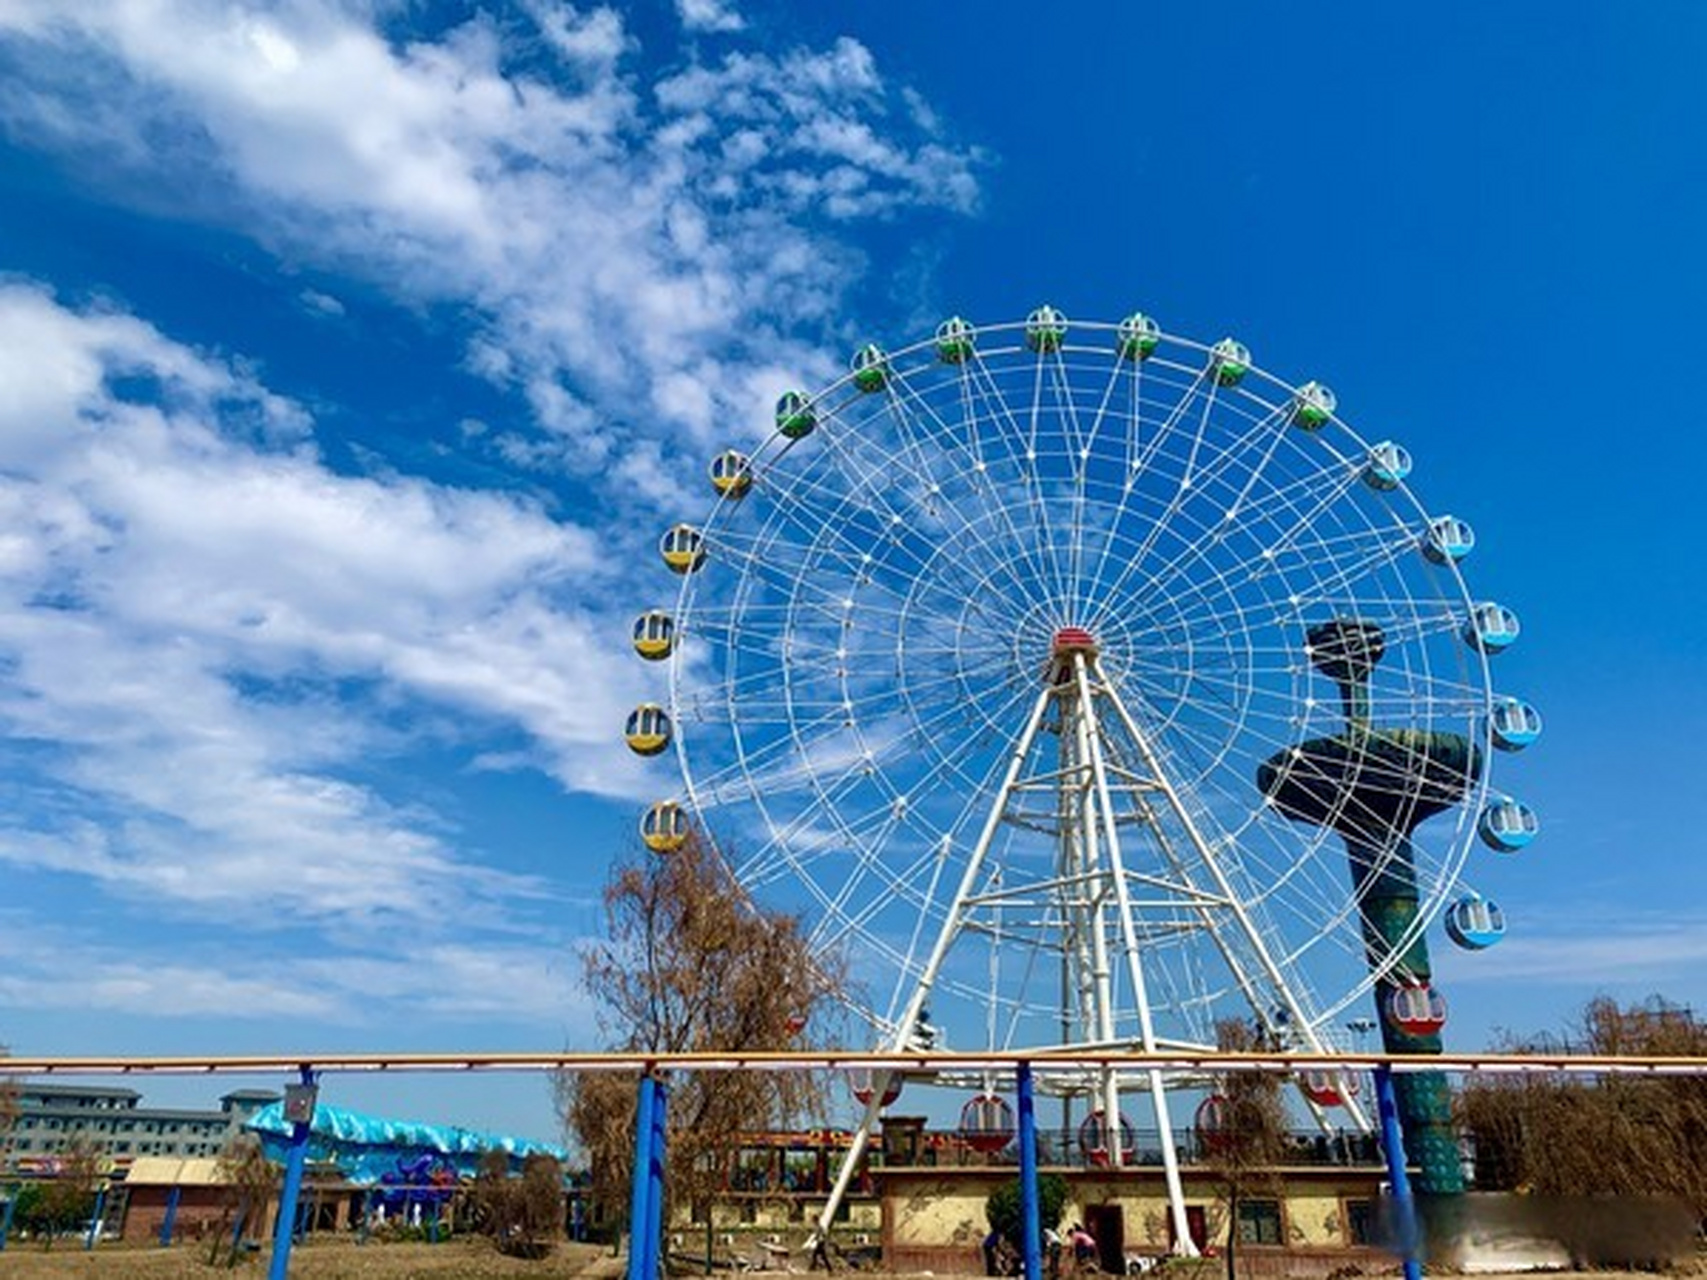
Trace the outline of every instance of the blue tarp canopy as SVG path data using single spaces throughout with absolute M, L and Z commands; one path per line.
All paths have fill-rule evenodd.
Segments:
M 353 1185 L 421 1185 L 450 1176 L 471 1178 L 485 1152 L 504 1151 L 514 1169 L 530 1155 L 544 1154 L 562 1161 L 567 1156 L 563 1147 L 506 1135 L 377 1117 L 323 1103 L 315 1108 L 308 1150 L 309 1160 L 334 1164 Z M 258 1135 L 269 1158 L 283 1161 L 293 1126 L 285 1119 L 281 1102 L 262 1107 L 244 1126 Z

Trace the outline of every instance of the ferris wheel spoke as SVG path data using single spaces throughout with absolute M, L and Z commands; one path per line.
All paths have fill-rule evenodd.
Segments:
M 1016 452 L 1010 446 L 1009 459 L 1017 468 L 1033 527 L 1044 541 L 1030 549 L 1038 566 L 1039 583 L 1049 599 L 1059 604 L 1066 596 L 1065 585 L 1052 541 L 1047 506 L 1043 501 L 1036 446 L 1038 396 L 1035 387 L 1041 379 L 1041 365 L 1034 365 L 1033 374 L 1034 387 L 1024 425 L 1002 392 L 999 381 L 992 376 L 980 350 L 966 362 L 966 376 L 984 410 L 979 420 L 993 424 L 1001 437 L 1001 429 L 1006 427 L 1006 438 L 1021 446 Z
M 1015 579 L 1016 590 L 1029 591 L 1023 578 L 1028 575 L 1033 582 L 1042 583 L 1046 576 L 1033 548 L 1014 523 L 1008 505 L 998 500 L 990 502 L 995 496 L 981 452 L 977 447 L 981 419 L 976 410 L 976 399 L 965 394 L 963 378 L 959 401 L 965 436 L 974 442 L 975 460 L 970 482 L 963 487 L 976 497 L 984 518 L 999 518 L 1013 553 L 1019 560 L 1007 570 Z M 929 424 L 920 430 L 946 448 L 952 448 L 960 436 L 928 399 L 917 393 L 910 381 L 901 376 L 893 390 L 891 407 L 898 420 L 905 424 Z

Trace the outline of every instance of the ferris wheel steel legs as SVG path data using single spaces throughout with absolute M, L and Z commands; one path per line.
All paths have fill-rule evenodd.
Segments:
M 1091 897 L 1090 959 L 1096 1010 L 1095 1035 L 1107 1044 L 1116 1039 L 1115 1013 L 1105 925 L 1109 886 L 1113 891 L 1121 938 L 1139 1021 L 1140 1040 L 1146 1052 L 1156 1052 L 1157 1043 L 1120 846 L 1118 828 L 1089 678 L 1087 651 L 1080 647 L 1058 655 L 1049 675 L 1059 705 L 1063 796 L 1079 807 L 1080 824 L 1063 824 L 1063 880 L 1070 884 L 1080 876 L 1097 875 L 1101 880 Z M 1158 1069 L 1146 1073 L 1158 1132 L 1176 1247 L 1189 1255 L 1196 1252 L 1189 1226 L 1163 1076 Z M 1108 1068 L 1101 1083 L 1105 1143 L 1111 1165 L 1118 1167 L 1124 1162 L 1117 1074 Z
M 1123 942 L 1144 1046 L 1148 1052 L 1155 1052 L 1156 1038 L 1138 941 L 1100 735 L 1090 731 L 1089 720 L 1094 713 L 1085 654 L 1073 655 L 1073 673 L 1081 708 L 1079 732 L 1086 745 L 1108 852 Z M 1195 1251 L 1186 1215 L 1176 1150 L 1170 1131 L 1163 1078 L 1159 1069 L 1148 1072 L 1152 1103 L 1160 1128 L 1165 1181 L 1168 1187 L 1176 1241 L 1183 1241 L 1187 1251 Z M 1105 1104 L 1105 1120 L 1118 1125 L 1118 1106 Z M 1108 1083 L 1110 1098 L 1117 1100 L 1112 1078 Z M 1119 1146 L 1117 1131 L 1115 1149 Z
M 892 1053 L 907 1048 L 907 1040 L 924 1007 L 955 935 L 959 932 L 966 904 L 972 897 L 987 853 L 1001 822 L 1007 800 L 1045 718 L 1052 692 L 1047 688 L 1040 695 L 1009 760 L 1002 787 L 971 854 L 942 927 L 912 995 L 893 1032 L 887 1048 Z M 814 1239 L 826 1237 L 836 1213 L 848 1191 L 882 1105 L 881 1100 L 887 1084 L 887 1075 L 872 1080 L 872 1095 L 841 1164 L 834 1186 L 818 1221 Z
M 1104 685 L 1104 693 L 1142 759 L 1145 772 L 1178 819 L 1191 846 L 1213 882 L 1217 900 L 1232 916 L 1235 926 L 1289 1017 L 1291 1027 L 1304 1040 L 1304 1047 L 1315 1054 L 1327 1051 L 1310 1017 L 1269 952 L 1244 903 L 1234 891 L 1225 869 L 1162 767 L 1160 760 L 1114 688 Z M 1212 912 L 1200 907 L 1199 916 L 1256 1015 L 1267 1027 L 1270 1017 L 1250 975 L 1221 930 Z M 1340 1077 L 1342 1103 L 1357 1128 L 1364 1133 L 1373 1132 L 1373 1123 L 1351 1092 L 1346 1076 Z M 1192 880 L 1166 837 L 1157 826 L 1158 840 L 1176 873 L 1190 885 Z M 1327 1126 L 1319 1107 L 1311 1107 L 1325 1130 Z

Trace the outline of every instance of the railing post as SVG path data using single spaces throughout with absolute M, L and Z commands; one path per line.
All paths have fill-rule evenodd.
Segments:
M 649 1067 L 641 1075 L 638 1091 L 635 1150 L 631 1190 L 629 1259 L 627 1280 L 654 1280 L 647 1271 L 649 1247 L 647 1242 L 652 1220 L 650 1205 L 652 1182 L 651 1178 L 652 1144 L 655 1138 L 654 1114 L 656 1109 L 657 1084 Z
M 1042 1258 L 1038 1183 L 1037 1134 L 1033 1081 L 1030 1062 L 1017 1063 L 1016 1082 L 1018 1106 L 1018 1136 L 1020 1163 L 1021 1247 L 1026 1280 L 1042 1280 Z
M 174 1183 L 168 1195 L 168 1199 L 158 1238 L 159 1246 L 168 1247 L 172 1246 L 175 1227 L 175 1221 L 181 1197 L 181 1185 Z
M 648 1195 L 648 1231 L 649 1267 L 646 1280 L 653 1280 L 667 1274 L 662 1255 L 664 1238 L 665 1178 L 667 1155 L 666 1119 L 668 1090 L 662 1079 L 655 1082 L 651 1159 L 648 1172 L 650 1187 Z
M 107 1194 L 107 1187 L 103 1185 L 97 1192 L 90 1223 L 85 1240 L 85 1251 L 92 1250 L 100 1236 L 102 1228 Z
M 285 1110 L 293 1125 L 275 1226 L 273 1247 L 269 1268 L 269 1280 L 287 1280 L 290 1256 L 295 1234 L 300 1195 L 316 1101 L 315 1073 L 308 1064 L 300 1066 L 300 1083 L 286 1088 Z
M 1383 1145 L 1392 1192 L 1394 1223 L 1401 1255 L 1405 1280 L 1421 1280 L 1420 1241 L 1415 1201 L 1409 1182 L 1406 1156 L 1390 1065 L 1382 1063 L 1375 1066 L 1374 1079 Z

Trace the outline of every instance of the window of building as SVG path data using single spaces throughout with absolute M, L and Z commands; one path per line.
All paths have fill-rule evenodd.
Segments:
M 1284 1242 L 1280 1202 L 1275 1199 L 1241 1199 L 1238 1206 L 1238 1239 L 1241 1243 L 1278 1245 Z
M 762 1192 L 770 1190 L 773 1150 L 763 1147 L 744 1147 L 739 1150 L 731 1181 L 732 1188 L 737 1191 Z
M 782 1176 L 782 1190 L 792 1193 L 810 1193 L 818 1190 L 818 1152 L 810 1149 L 788 1149 L 783 1153 Z

